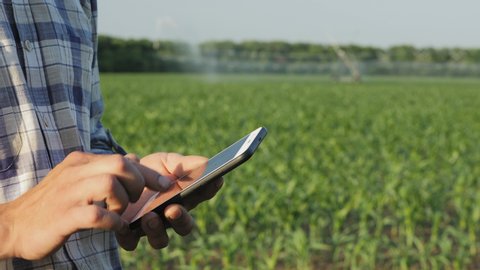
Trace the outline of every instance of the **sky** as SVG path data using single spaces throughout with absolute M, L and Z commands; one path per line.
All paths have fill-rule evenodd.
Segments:
M 99 33 L 126 38 L 141 38 L 184 41 L 194 43 L 198 43 L 209 40 L 227 40 L 240 41 L 251 40 L 325 43 L 354 44 L 387 48 L 394 45 L 408 44 L 420 47 L 447 47 L 480 48 L 480 0 L 333 0 L 327 1 L 319 0 L 172 0 L 99 0 Z

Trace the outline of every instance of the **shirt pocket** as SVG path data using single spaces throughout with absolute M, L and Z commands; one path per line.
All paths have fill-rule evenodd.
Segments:
M 62 91 L 56 91 L 54 100 L 68 101 L 71 107 L 72 113 L 83 112 L 89 107 L 92 83 L 92 74 L 94 59 L 94 53 L 95 45 L 93 38 L 92 22 L 83 5 L 78 1 L 64 1 L 66 12 L 55 7 L 55 5 L 49 5 L 49 20 L 60 23 L 54 23 L 51 30 L 54 34 L 54 40 L 48 40 L 49 37 L 45 36 L 45 40 L 51 42 L 54 46 L 46 46 L 42 47 L 43 55 L 43 61 L 46 68 L 45 75 L 48 79 L 50 85 L 54 85 L 62 87 Z M 89 6 L 84 2 L 85 7 Z

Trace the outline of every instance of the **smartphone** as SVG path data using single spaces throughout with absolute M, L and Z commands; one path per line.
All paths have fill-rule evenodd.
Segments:
M 152 211 L 156 212 L 160 217 L 164 218 L 164 209 L 169 205 L 175 203 L 182 204 L 183 200 L 190 194 L 199 190 L 207 183 L 212 180 L 224 175 L 249 159 L 254 154 L 258 147 L 265 137 L 267 133 L 267 128 L 260 127 L 250 133 L 212 157 L 204 164 L 193 170 L 187 175 L 181 177 L 176 180 L 174 185 L 166 192 L 156 192 L 147 190 L 138 201 L 145 201 L 144 205 L 139 210 L 135 215 L 125 218 L 130 221 L 130 228 L 134 229 L 140 226 L 140 220 L 143 215 Z

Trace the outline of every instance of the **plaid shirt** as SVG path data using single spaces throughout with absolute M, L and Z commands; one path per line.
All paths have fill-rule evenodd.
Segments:
M 2 0 L 0 7 L 0 178 L 0 203 L 14 200 L 38 183 L 57 164 L 63 160 L 68 153 L 77 150 L 101 153 L 111 152 L 110 141 L 100 122 L 103 108 L 99 87 L 99 77 L 96 56 L 97 35 L 96 30 L 97 5 L 96 0 Z M 18 259 L 0 260 L 0 269 L 121 269 L 116 241 L 113 233 L 97 230 L 85 230 L 72 235 L 64 246 L 51 256 L 39 261 L 29 261 Z

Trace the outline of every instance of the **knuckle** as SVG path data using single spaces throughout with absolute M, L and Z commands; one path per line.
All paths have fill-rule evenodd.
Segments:
M 106 174 L 102 176 L 102 180 L 100 182 L 99 188 L 104 192 L 108 194 L 110 194 L 114 193 L 115 190 L 117 185 L 117 181 L 114 175 Z
M 67 155 L 67 157 L 65 159 L 72 162 L 84 159 L 86 155 L 84 152 L 78 151 L 74 151 Z
M 100 208 L 96 207 L 92 207 L 86 214 L 84 218 L 90 224 L 96 224 L 100 223 L 103 219 L 104 217 L 104 213 Z
M 118 214 L 120 215 L 124 212 L 128 205 L 129 204 L 122 204 L 124 203 L 117 205 L 113 206 L 109 206 L 108 210 Z
M 137 154 L 133 153 L 128 153 L 125 157 L 129 159 L 130 160 L 137 162 L 140 162 L 140 158 Z
M 116 155 L 112 155 L 111 159 L 111 165 L 114 170 L 119 171 L 126 171 L 128 166 L 128 162 L 127 159 L 119 154 L 114 154 Z

